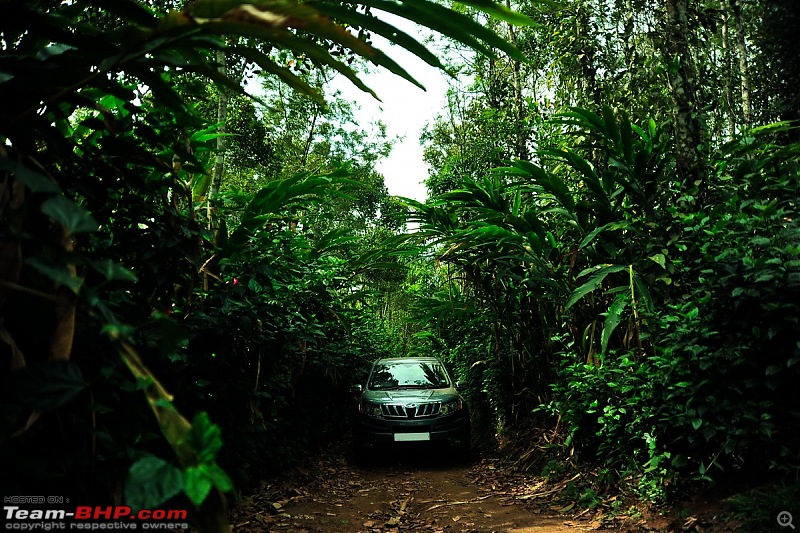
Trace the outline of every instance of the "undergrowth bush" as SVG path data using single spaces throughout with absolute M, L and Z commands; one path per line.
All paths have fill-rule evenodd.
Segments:
M 657 311 L 644 319 L 650 348 L 640 355 L 633 351 L 612 352 L 588 365 L 568 349 L 562 356 L 557 381 L 552 385 L 553 400 L 540 410 L 567 425 L 566 443 L 583 461 L 609 469 L 647 499 L 661 501 L 693 482 L 712 483 L 730 477 L 759 479 L 774 475 L 795 476 L 800 468 L 800 411 L 795 390 L 800 379 L 800 221 L 796 191 L 800 185 L 795 147 L 783 150 L 748 139 L 746 154 L 738 144 L 719 154 L 724 178 L 716 192 L 719 202 L 706 212 L 673 207 L 676 231 L 661 246 L 670 261 L 668 283 L 676 282 L 684 292 L 662 291 Z
M 662 422 L 671 406 L 662 403 L 661 371 L 648 359 L 637 358 L 632 352 L 608 355 L 603 365 L 575 363 L 565 365 L 559 373 L 558 381 L 553 387 L 554 401 L 540 409 L 554 417 L 559 417 L 567 432 L 563 445 L 574 450 L 577 458 L 589 465 L 595 465 L 603 475 L 616 482 L 624 480 L 644 499 L 655 502 L 661 501 L 668 496 L 666 488 L 675 476 L 668 444 L 668 435 Z

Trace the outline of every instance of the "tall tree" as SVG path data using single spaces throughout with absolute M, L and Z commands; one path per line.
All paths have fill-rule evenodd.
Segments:
M 667 66 L 667 79 L 672 100 L 672 115 L 677 169 L 685 188 L 696 186 L 703 188 L 707 187 L 703 157 L 699 150 L 703 142 L 701 124 L 699 120 L 700 108 L 699 104 L 697 71 L 694 58 L 694 44 L 691 38 L 692 30 L 690 26 L 689 7 L 688 0 L 665 0 L 664 35 L 664 59 Z
M 227 123 L 229 99 L 229 89 L 221 85 L 218 89 L 218 97 L 217 114 L 216 118 L 218 126 L 216 131 L 219 135 L 216 140 L 216 152 L 213 166 L 211 187 L 209 193 L 209 214 L 210 212 L 210 202 L 217 197 L 222 185 L 224 171 L 226 144 Z M 223 50 L 216 51 L 216 59 L 220 74 L 227 77 L 227 57 Z
M 729 13 L 728 19 L 733 21 L 733 25 L 735 38 L 735 48 L 738 61 L 741 95 L 741 108 L 743 124 L 746 129 L 750 128 L 752 121 L 752 117 L 750 88 L 751 84 L 746 33 L 746 28 L 743 21 L 742 8 L 740 0 L 726 0 L 726 8 Z

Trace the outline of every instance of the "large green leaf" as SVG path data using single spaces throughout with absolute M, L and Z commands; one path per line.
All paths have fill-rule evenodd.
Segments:
M 591 271 L 592 273 L 588 280 L 574 290 L 570 296 L 565 306 L 566 311 L 586 295 L 600 287 L 604 280 L 611 274 L 627 270 L 629 267 L 622 265 L 603 265 L 588 269 L 580 274 L 582 276 Z
M 216 455 L 222 447 L 221 430 L 217 425 L 212 423 L 206 412 L 200 412 L 194 418 L 190 429 L 186 436 L 186 442 L 196 453 L 200 462 L 206 463 L 211 462 L 215 459 Z
M 258 65 L 261 69 L 270 74 L 275 75 L 290 87 L 311 97 L 318 102 L 323 102 L 322 96 L 317 88 L 313 88 L 304 80 L 288 69 L 280 66 L 265 54 L 257 50 L 251 48 L 241 47 L 231 49 L 243 57 Z
M 48 411 L 56 409 L 65 405 L 71 401 L 87 387 L 79 366 L 69 361 L 33 362 L 14 372 L 14 378 L 11 382 L 12 394 L 19 403 L 31 409 L 39 411 Z
M 630 227 L 630 223 L 622 221 L 624 222 L 612 222 L 596 228 L 589 233 L 581 242 L 578 249 L 582 249 L 591 244 L 598 235 L 606 231 L 617 231 L 621 229 L 626 229 Z
M 564 162 L 579 172 L 580 176 L 584 182 L 595 195 L 597 199 L 608 203 L 606 191 L 602 188 L 600 180 L 592 163 L 577 153 L 568 148 L 561 148 L 557 149 L 543 149 L 542 152 Z
M 199 507 L 210 493 L 213 487 L 213 480 L 199 467 L 193 467 L 186 468 L 184 479 L 184 492 L 195 506 Z
M 395 2 L 388 0 L 361 0 L 360 4 L 400 16 L 428 28 L 457 41 L 486 55 L 493 55 L 492 48 L 499 49 L 510 56 L 523 61 L 527 61 L 525 55 L 507 41 L 485 27 L 477 23 L 471 18 L 428 0 L 409 0 L 405 2 Z M 527 19 L 530 25 L 534 24 L 533 20 Z
M 97 223 L 89 212 L 75 204 L 76 203 L 62 196 L 55 196 L 42 203 L 41 208 L 42 213 L 54 220 L 61 223 L 67 230 L 71 234 L 76 234 L 96 231 L 98 227 Z
M 459 3 L 470 6 L 486 13 L 496 18 L 510 23 L 515 25 L 526 26 L 539 26 L 534 21 L 525 15 L 514 11 L 502 4 L 494 2 L 490 0 L 460 0 Z M 535 0 L 535 5 L 552 9 L 559 9 L 563 8 L 563 4 L 550 0 Z
M 268 43 L 301 53 L 307 53 L 310 47 L 316 47 L 310 42 L 295 35 L 294 31 L 298 29 L 346 48 L 358 55 L 421 87 L 415 79 L 385 53 L 353 35 L 331 17 L 381 35 L 433 65 L 441 68 L 441 63 L 425 48 L 409 36 L 383 21 L 357 12 L 355 6 L 295 2 L 291 0 L 275 0 L 252 3 L 240 1 L 196 0 L 179 13 L 172 13 L 162 19 L 159 30 L 167 33 L 180 27 L 201 27 L 203 31 L 221 35 L 236 35 L 257 37 Z M 493 47 L 521 60 L 526 59 L 522 53 L 501 37 L 466 16 L 427 0 L 413 0 L 397 3 L 386 0 L 369 0 L 360 4 L 395 14 L 429 28 L 488 55 L 492 55 Z M 530 18 L 488 1 L 480 0 L 473 2 L 476 8 L 516 24 L 534 24 Z M 345 64 L 336 60 L 325 50 L 318 47 L 311 57 L 329 65 L 346 76 L 361 89 L 371 93 Z M 278 74 L 291 83 L 297 84 L 291 74 L 276 65 L 271 65 L 265 70 Z
M 607 350 L 609 341 L 612 334 L 620 323 L 623 312 L 630 302 L 630 297 L 628 293 L 624 292 L 620 292 L 616 296 L 609 309 L 606 314 L 601 337 L 601 354 L 605 355 Z
M 593 112 L 586 109 L 576 107 L 572 107 L 567 111 L 558 115 L 553 121 L 562 124 L 570 124 L 578 126 L 580 130 L 590 132 L 601 133 L 605 130 L 605 125 L 603 119 Z
M 332 17 L 341 22 L 350 24 L 381 36 L 393 43 L 404 48 L 433 67 L 445 69 L 439 58 L 407 33 L 376 17 L 365 14 L 347 8 L 339 4 L 320 3 L 315 5 L 319 11 Z
M 638 272 L 631 270 L 632 281 L 633 281 L 635 292 L 636 303 L 647 311 L 652 312 L 654 308 L 654 303 L 651 295 L 643 278 Z
M 83 278 L 75 275 L 71 265 L 64 263 L 55 265 L 46 263 L 41 259 L 37 257 L 32 257 L 25 260 L 25 264 L 30 266 L 46 276 L 56 284 L 66 287 L 77 293 L 83 284 Z
M 568 186 L 561 178 L 537 165 L 528 161 L 513 161 L 511 167 L 503 167 L 495 169 L 493 173 L 501 175 L 512 175 L 526 178 L 540 187 L 555 198 L 567 211 L 573 210 L 575 206 L 574 198 Z M 524 182 L 518 184 L 523 186 Z
M 155 509 L 184 490 L 184 479 L 182 471 L 175 466 L 153 455 L 146 455 L 134 463 L 130 468 L 125 484 L 125 502 L 135 510 L 144 509 Z
M 32 170 L 26 166 L 18 162 L 4 158 L 0 160 L 0 170 L 10 171 L 27 187 L 33 192 L 59 193 L 60 189 L 54 180 L 36 171 Z

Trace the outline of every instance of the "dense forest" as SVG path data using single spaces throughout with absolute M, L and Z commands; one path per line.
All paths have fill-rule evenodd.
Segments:
M 500 449 L 518 469 L 553 476 L 589 470 L 574 499 L 586 505 L 617 489 L 647 504 L 663 505 L 712 486 L 772 487 L 739 503 L 771 517 L 800 495 L 800 203 L 800 9 L 795 0 L 523 0 L 498 4 L 485 0 L 439 3 L 427 0 L 271 1 L 3 0 L 0 21 L 0 390 L 0 493 L 65 494 L 81 501 L 153 508 L 178 500 L 195 509 L 192 521 L 204 531 L 227 531 L 225 503 L 343 434 L 350 390 L 379 356 L 437 355 L 467 384 L 476 451 Z M 366 68 L 383 68 L 414 84 L 414 75 L 371 44 L 377 35 L 454 75 L 446 104 L 421 135 L 429 170 L 427 202 L 390 196 L 377 164 L 393 148 L 383 123 L 359 124 L 353 103 L 328 88 L 333 76 L 345 76 L 369 98 L 377 95 L 360 80 Z M 384 12 L 415 22 L 426 35 L 411 35 L 383 21 Z

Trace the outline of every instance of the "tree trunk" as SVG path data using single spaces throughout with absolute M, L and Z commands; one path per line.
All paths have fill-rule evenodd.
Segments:
M 221 136 L 216 139 L 216 154 L 210 191 L 208 196 L 209 202 L 209 221 L 210 219 L 210 201 L 218 195 L 221 186 L 224 169 L 224 152 L 226 148 L 226 137 Z M 227 119 L 228 101 L 228 89 L 221 85 L 218 88 L 219 92 L 217 121 L 219 125 L 217 132 L 223 135 L 227 129 L 225 123 Z M 219 71 L 225 76 L 227 67 L 227 63 L 225 52 L 221 50 L 216 55 Z
M 527 148 L 527 136 L 523 124 L 525 117 L 524 101 L 522 93 L 521 80 L 521 62 L 516 59 L 511 59 L 512 63 L 512 80 L 514 93 L 515 113 L 515 156 L 520 160 L 529 160 L 529 154 Z M 508 23 L 509 41 L 516 46 L 518 45 L 517 32 L 515 26 Z M 507 0 L 507 7 L 511 10 L 511 1 Z
M 301 167 L 305 167 L 307 165 L 308 159 L 316 130 L 316 124 L 319 117 L 320 111 L 319 107 L 315 106 L 315 109 L 309 129 L 305 144 L 300 159 Z
M 527 134 L 524 126 L 525 118 L 525 108 L 521 85 L 521 61 L 512 58 L 513 64 L 513 81 L 515 108 L 516 115 L 515 120 L 516 147 L 515 152 L 517 159 L 522 160 L 529 160 L 529 155 L 527 145 Z
M 673 120 L 677 169 L 685 188 L 690 189 L 695 185 L 698 189 L 701 196 L 706 186 L 703 160 L 698 149 L 702 142 L 702 134 L 700 122 L 698 118 L 699 109 L 697 95 L 696 71 L 692 57 L 689 36 L 687 6 L 688 0 L 666 0 L 666 37 L 665 46 L 668 82 L 673 104 Z
M 728 127 L 730 136 L 735 135 L 737 126 L 734 100 L 733 95 L 734 90 L 733 84 L 730 38 L 729 36 L 730 30 L 727 0 L 721 0 L 722 22 L 722 26 L 721 30 L 723 62 L 725 69 L 725 96 L 726 106 L 724 112 L 728 120 Z
M 208 227 L 209 230 L 214 230 L 212 205 L 212 201 L 218 194 L 221 187 L 222 178 L 224 170 L 224 153 L 226 146 L 226 138 L 222 135 L 216 138 L 216 153 L 211 182 L 207 196 L 207 207 L 206 212 Z M 226 126 L 228 102 L 228 89 L 219 84 L 218 111 L 217 120 L 219 124 L 217 132 L 223 134 L 226 132 Z M 220 50 L 216 53 L 219 71 L 224 75 L 227 75 L 227 63 L 224 51 Z M 208 272 L 204 268 L 203 275 L 203 289 L 208 291 L 209 285 Z
M 739 65 L 739 71 L 741 90 L 742 111 L 743 123 L 745 128 L 749 128 L 752 122 L 749 66 L 744 27 L 742 19 L 741 6 L 738 0 L 728 0 L 729 5 L 732 16 L 736 38 L 735 43 Z
M 577 6 L 576 17 L 578 21 L 576 38 L 575 42 L 577 47 L 576 52 L 583 79 L 586 85 L 585 100 L 592 102 L 598 110 L 605 103 L 598 77 L 598 67 L 596 63 L 596 57 L 595 36 L 592 30 L 592 15 L 583 4 Z M 573 105 L 580 105 L 580 96 L 570 104 Z

